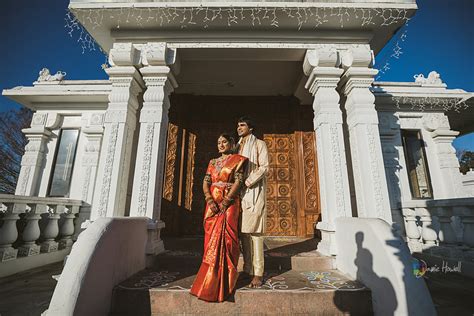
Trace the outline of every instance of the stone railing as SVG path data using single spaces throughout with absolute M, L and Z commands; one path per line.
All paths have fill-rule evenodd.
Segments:
M 58 252 L 65 249 L 70 249 L 80 230 L 81 221 L 87 219 L 90 212 L 90 207 L 81 201 L 61 198 L 48 198 L 8 195 L 0 194 L 0 268 L 5 262 L 27 257 L 31 257 L 46 253 L 51 253 Z
M 428 200 L 409 201 L 402 203 L 402 211 L 405 222 L 406 234 L 407 242 L 411 252 L 420 252 L 452 259 L 470 261 L 474 260 L 474 198 L 460 198 L 456 199 Z
M 470 196 L 474 197 L 474 169 L 471 169 L 470 171 L 465 174 L 466 175 L 461 174 L 461 179 L 465 194 L 467 195 L 465 196 Z

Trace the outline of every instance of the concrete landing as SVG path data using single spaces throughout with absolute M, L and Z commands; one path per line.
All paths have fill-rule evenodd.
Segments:
M 358 282 L 350 280 L 336 270 L 320 271 L 288 271 L 284 272 L 268 271 L 264 277 L 264 285 L 259 289 L 251 289 L 247 287 L 248 280 L 239 279 L 236 292 L 228 301 L 221 303 L 210 303 L 200 300 L 188 293 L 196 275 L 180 267 L 170 270 L 148 269 L 141 272 L 117 286 L 114 291 L 114 299 L 112 315 L 218 315 L 226 314 L 235 315 L 255 314 L 260 315 L 291 314 L 320 315 L 342 315 L 346 313 L 353 315 L 372 315 L 371 291 Z
M 202 260 L 202 239 L 189 239 L 165 240 L 165 247 L 168 251 L 158 256 L 153 267 L 140 272 L 117 286 L 114 290 L 112 315 L 220 315 L 224 314 L 237 315 L 247 314 L 258 315 L 293 314 L 318 315 L 372 315 L 371 291 L 360 283 L 349 279 L 334 269 L 334 258 L 323 256 L 316 252 L 317 241 L 313 239 L 277 238 L 265 238 L 265 266 L 264 285 L 259 289 L 251 289 L 247 287 L 249 280 L 238 279 L 236 292 L 228 301 L 221 303 L 208 303 L 188 294 Z M 239 267 L 242 268 L 242 258 L 239 258 Z

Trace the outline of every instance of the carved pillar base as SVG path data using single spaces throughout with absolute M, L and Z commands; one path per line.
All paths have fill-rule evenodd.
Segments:
M 58 251 L 59 243 L 53 240 L 49 240 L 44 242 L 41 244 L 40 252 L 43 253 L 48 253 Z
M 58 249 L 60 250 L 68 248 L 71 248 L 73 244 L 71 237 L 68 238 L 70 239 L 61 239 L 59 242 Z
M 150 220 L 147 227 L 148 231 L 148 237 L 146 247 L 146 251 L 147 257 L 152 257 L 160 253 L 164 252 L 165 248 L 163 242 L 160 237 L 161 229 L 165 228 L 165 223 L 160 220 Z M 151 260 L 146 260 L 149 261 Z
M 6 248 L 0 248 L 0 262 L 3 262 L 16 259 L 18 254 L 18 249 L 14 249 L 13 247 L 8 247 Z
M 32 242 L 28 244 L 25 244 L 18 248 L 18 257 L 25 257 L 37 255 L 40 253 L 40 249 L 41 247 L 34 242 Z
M 321 222 L 316 225 L 316 228 L 320 230 L 321 234 L 321 241 L 318 243 L 317 250 L 320 254 L 327 256 L 330 256 L 337 255 L 337 250 L 335 236 L 335 228 L 328 224 L 323 222 Z
M 422 252 L 422 243 L 421 243 L 418 241 L 413 240 L 409 240 L 407 243 L 409 250 L 410 248 L 411 253 L 418 252 Z

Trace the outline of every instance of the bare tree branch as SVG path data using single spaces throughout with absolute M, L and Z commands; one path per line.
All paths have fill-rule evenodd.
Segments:
M 21 130 L 30 126 L 32 116 L 32 112 L 26 108 L 21 108 L 18 110 L 11 110 L 7 112 L 0 113 L 0 192 L 5 193 L 14 194 L 21 166 L 21 159 L 24 153 L 27 140 Z

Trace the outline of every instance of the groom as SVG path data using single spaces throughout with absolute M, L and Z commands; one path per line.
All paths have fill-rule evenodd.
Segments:
M 238 145 L 238 150 L 239 154 L 249 159 L 245 183 L 241 196 L 242 200 L 241 205 L 242 209 L 241 220 L 241 235 L 244 263 L 244 272 L 253 277 L 248 287 L 257 288 L 261 286 L 263 281 L 264 263 L 264 256 L 263 237 L 266 227 L 266 175 L 269 169 L 268 154 L 267 148 L 265 142 L 256 138 L 253 134 L 254 124 L 250 118 L 246 117 L 242 117 L 238 120 L 237 127 L 237 132 L 240 139 Z

